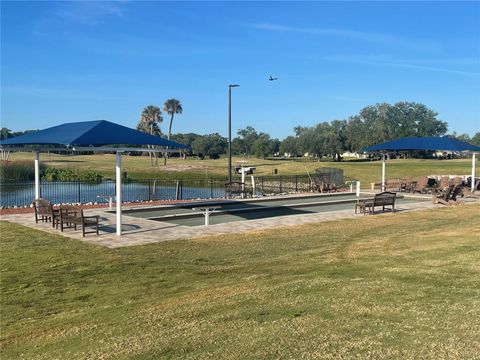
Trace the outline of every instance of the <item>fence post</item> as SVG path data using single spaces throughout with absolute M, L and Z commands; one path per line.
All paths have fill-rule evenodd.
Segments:
M 280 190 L 279 188 L 281 194 L 282 192 L 282 176 L 280 176 Z
M 78 189 L 78 203 L 81 203 L 80 194 L 80 181 L 77 181 Z
M 214 179 L 210 178 L 210 198 L 213 198 L 213 180 Z
M 175 200 L 179 200 L 179 190 L 180 182 L 178 179 L 176 182 L 176 191 Z
M 151 201 L 151 179 L 148 179 L 148 201 Z
M 298 192 L 298 175 L 295 175 L 295 192 Z
M 183 179 L 181 179 L 180 182 L 180 200 L 183 200 Z

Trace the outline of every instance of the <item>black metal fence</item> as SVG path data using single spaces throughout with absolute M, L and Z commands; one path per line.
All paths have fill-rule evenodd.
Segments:
M 335 184 L 337 186 L 344 184 L 344 180 L 343 169 L 330 167 L 324 167 L 316 169 L 315 174 L 315 175 L 325 183 L 331 184 Z
M 274 194 L 279 193 L 298 192 L 302 192 L 311 191 L 312 187 L 312 183 L 310 177 L 307 175 L 292 175 L 288 176 L 280 176 L 258 177 L 255 178 L 255 184 L 256 190 L 262 193 L 267 194 L 271 193 Z
M 225 180 L 212 179 L 190 180 L 174 180 L 142 179 L 140 180 L 123 180 L 122 185 L 122 197 L 124 202 L 167 200 L 183 200 L 217 198 L 225 197 Z M 41 181 L 41 196 L 55 204 L 64 203 L 87 203 L 104 202 L 106 197 L 110 196 L 114 197 L 116 192 L 116 183 L 112 180 L 106 180 L 99 182 L 63 181 Z M 311 179 L 305 175 L 254 177 L 254 184 L 247 178 L 245 188 L 252 189 L 255 185 L 255 193 L 260 194 L 270 194 L 290 192 L 302 192 L 311 190 Z M 0 206 L 6 207 L 30 205 L 35 196 L 34 191 L 34 182 L 30 181 L 26 182 L 0 182 Z

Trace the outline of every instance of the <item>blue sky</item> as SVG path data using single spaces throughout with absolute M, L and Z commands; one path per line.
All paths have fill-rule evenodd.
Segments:
M 249 125 L 280 138 L 290 135 L 294 126 L 306 126 L 354 115 L 363 107 L 380 102 L 414 101 L 423 103 L 438 113 L 440 119 L 448 122 L 449 130 L 473 135 L 480 127 L 480 2 L 251 2 L 247 3 L 229 2 L 9 2 L 1 1 L 1 126 L 15 130 L 43 128 L 66 122 L 105 119 L 135 128 L 142 108 L 151 104 L 163 107 L 164 100 L 174 97 L 181 101 L 185 112 L 174 121 L 173 132 L 227 133 L 228 84 L 241 84 L 233 92 L 233 130 Z M 269 74 L 279 77 L 278 81 L 267 81 Z M 161 130 L 169 129 L 166 120 Z

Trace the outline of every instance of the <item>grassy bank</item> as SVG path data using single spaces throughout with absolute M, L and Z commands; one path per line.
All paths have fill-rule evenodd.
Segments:
M 289 358 L 348 358 L 403 359 L 476 358 L 480 352 L 480 285 L 480 226 L 478 222 L 480 207 L 476 205 L 382 216 L 359 217 L 355 219 L 287 228 L 280 231 L 269 231 L 110 250 L 0 221 L 2 269 L 1 331 L 2 359 L 24 358 L 126 358 L 147 359 L 170 358 L 249 358 L 266 359 Z
M 169 159 L 167 166 L 151 167 L 147 156 L 123 156 L 123 168 L 131 178 L 197 179 L 206 177 L 227 178 L 228 159 L 224 158 L 216 160 L 201 160 L 190 158 L 185 160 L 179 159 Z M 358 179 L 364 184 L 380 181 L 381 173 L 381 161 L 375 161 L 370 162 L 350 161 L 337 163 L 329 162 L 278 160 L 266 160 L 253 158 L 247 159 L 235 156 L 232 162 L 245 161 L 257 167 L 256 176 L 270 176 L 276 168 L 279 175 L 285 175 L 314 173 L 315 169 L 321 167 L 337 167 L 344 170 L 344 175 L 350 178 Z M 407 176 L 423 176 L 431 174 L 471 174 L 471 159 L 443 160 L 428 160 L 408 159 L 406 160 L 390 160 L 387 164 L 387 178 L 403 178 Z M 49 167 L 65 168 L 77 171 L 95 171 L 107 177 L 114 177 L 115 171 L 115 160 L 114 155 L 106 154 L 99 155 L 79 156 L 43 154 L 40 160 Z M 32 153 L 14 153 L 11 157 L 13 161 L 31 159 Z

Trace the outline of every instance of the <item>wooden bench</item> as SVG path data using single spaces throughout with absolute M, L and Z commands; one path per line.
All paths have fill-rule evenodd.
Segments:
M 98 227 L 99 221 L 99 215 L 91 216 L 85 216 L 83 212 L 83 208 L 79 206 L 67 205 L 62 205 L 60 208 L 60 218 L 59 220 L 61 232 L 65 228 L 73 228 L 77 231 L 77 225 L 82 225 L 82 234 L 85 238 L 86 231 L 86 227 L 95 227 L 97 236 L 99 233 Z
M 33 205 L 35 213 L 35 220 L 37 224 L 40 219 L 43 222 L 51 222 L 53 227 L 58 226 L 59 218 L 60 214 L 58 209 L 54 209 L 52 204 L 48 201 L 44 199 L 40 198 L 33 201 Z
M 244 195 L 248 196 L 253 197 L 253 192 L 251 189 L 247 189 L 245 188 L 245 184 L 241 182 L 233 182 L 229 183 L 225 183 L 225 196 L 228 198 L 233 196 L 234 195 Z
M 355 208 L 355 214 L 359 210 L 364 214 L 369 213 L 373 214 L 376 207 L 382 207 L 382 211 L 385 211 L 386 206 L 391 206 L 392 213 L 394 210 L 396 196 L 396 193 L 392 192 L 384 192 L 377 194 L 375 194 L 374 198 L 366 199 L 358 199 Z

